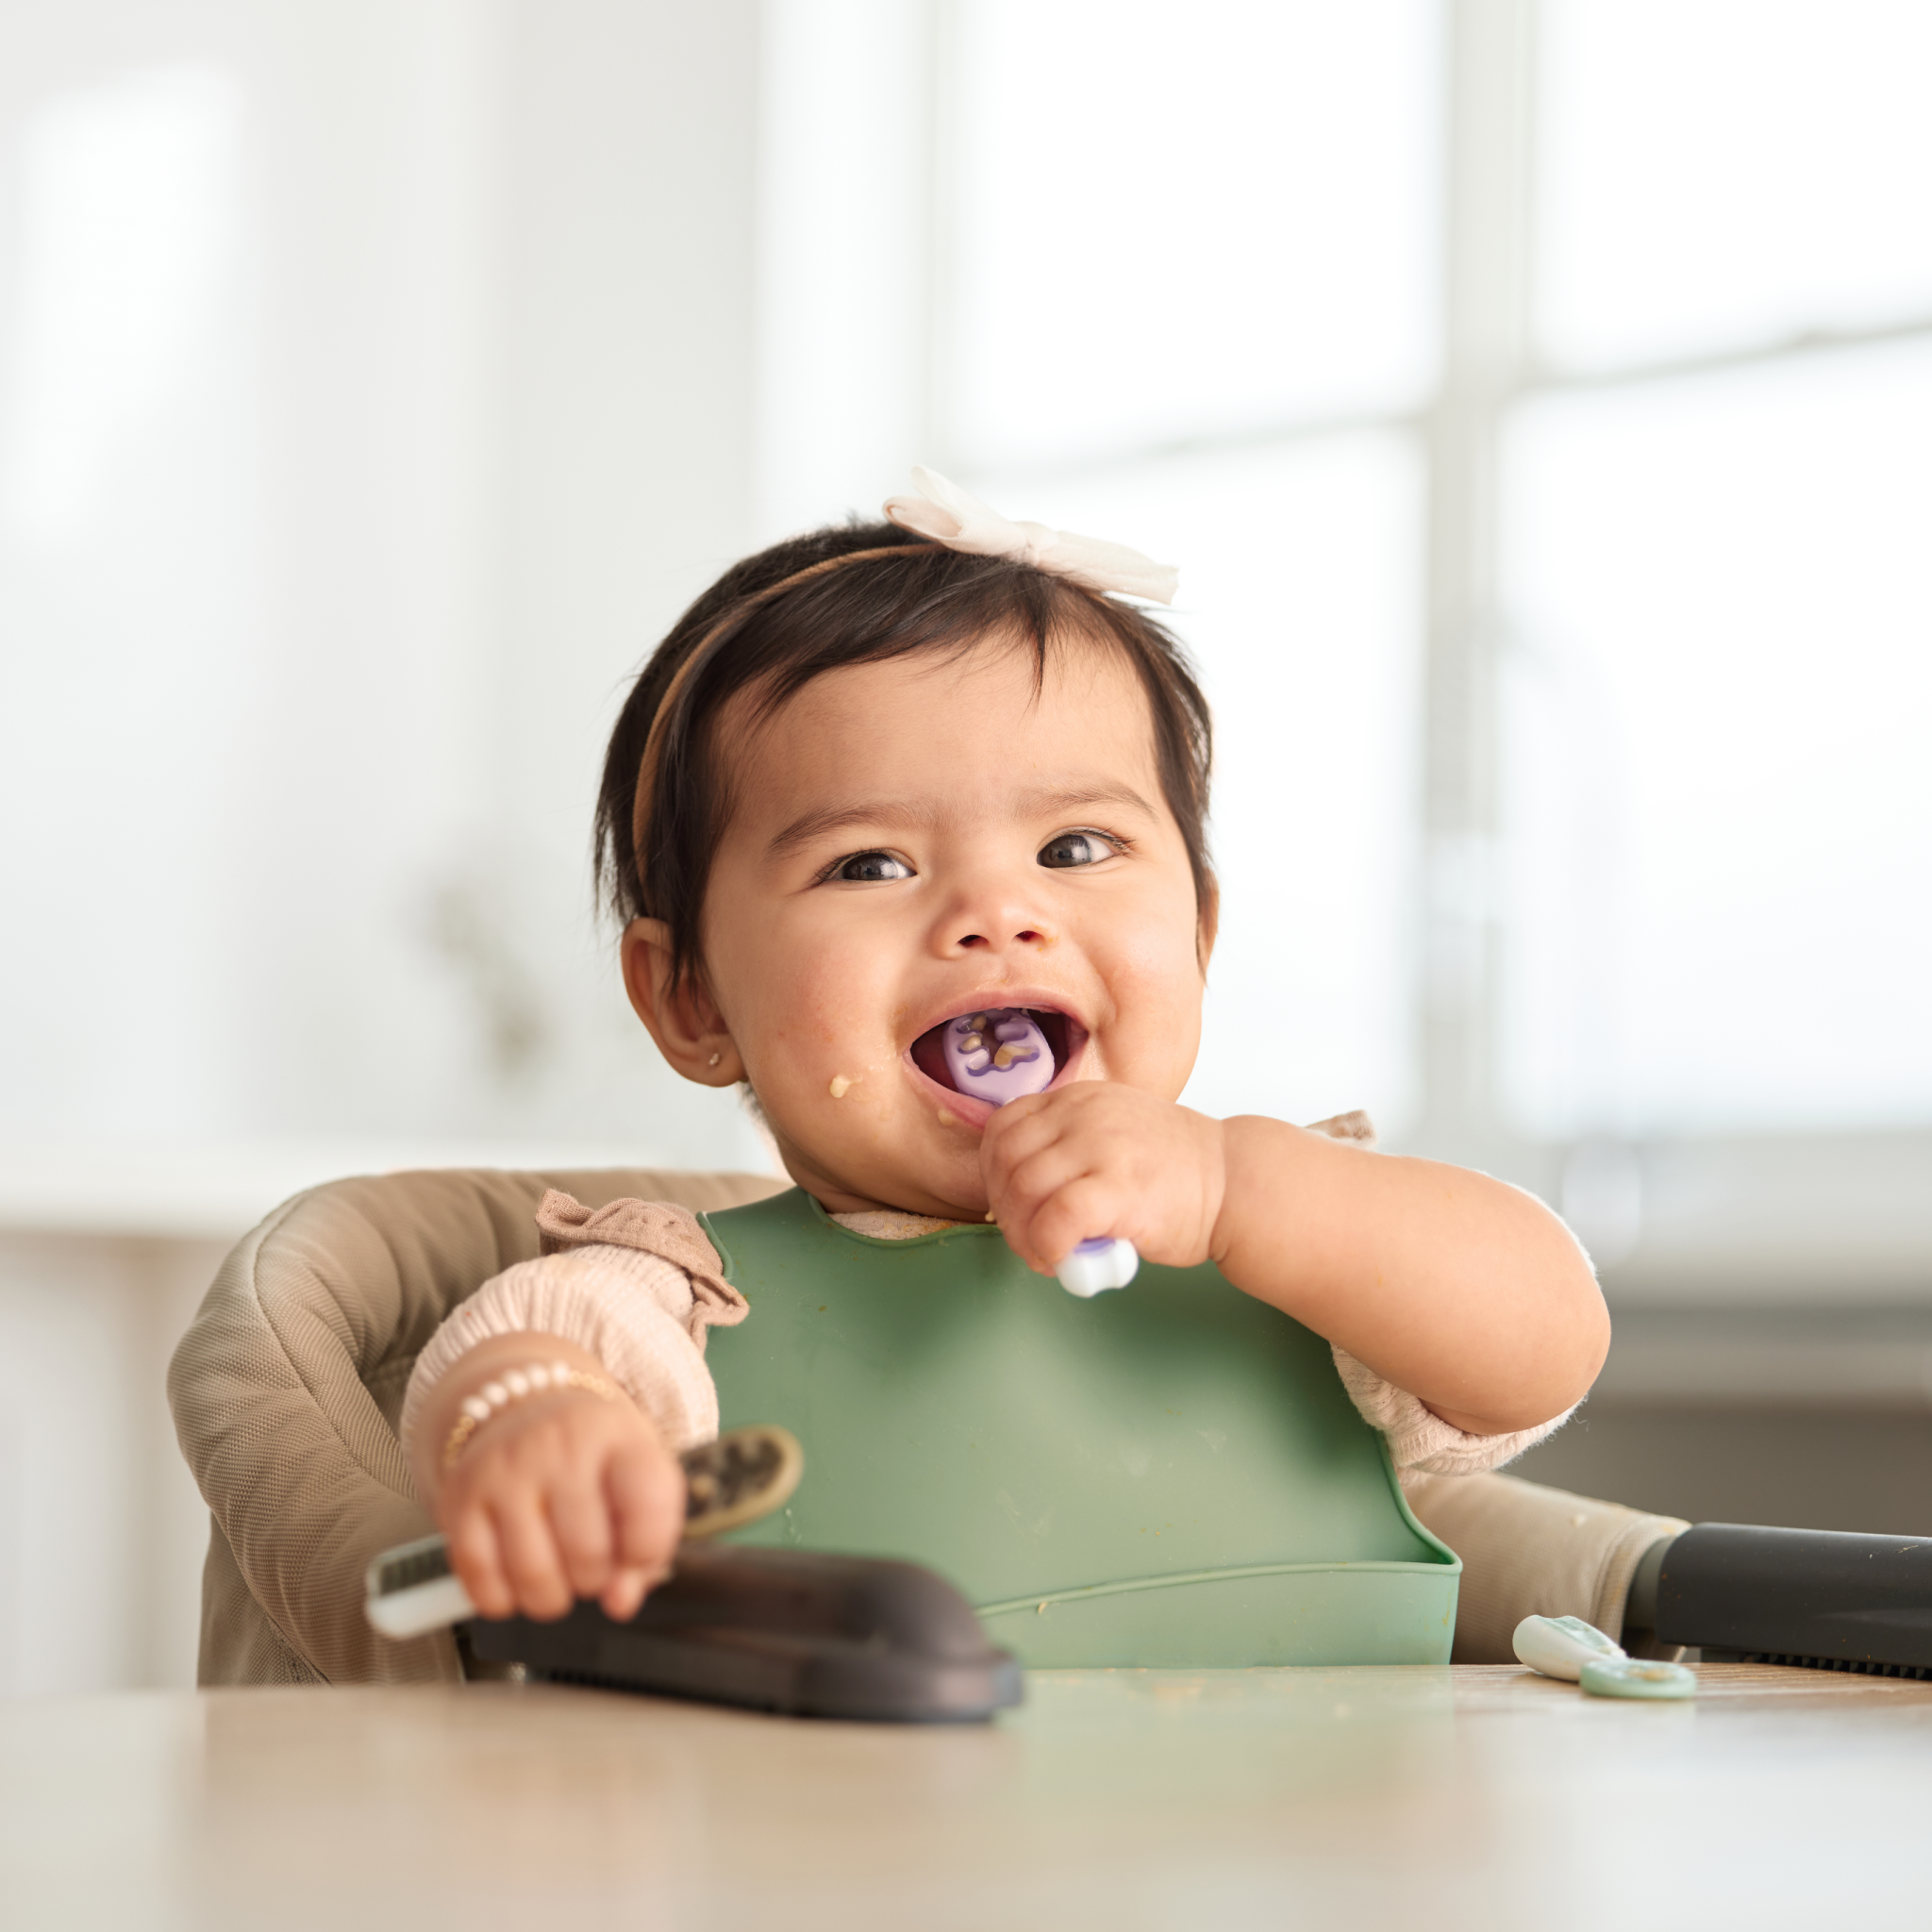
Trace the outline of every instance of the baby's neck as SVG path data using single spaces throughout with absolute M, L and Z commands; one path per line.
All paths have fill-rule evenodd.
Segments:
M 784 1174 L 799 1188 L 813 1198 L 828 1216 L 846 1224 L 849 1217 L 881 1214 L 931 1223 L 935 1227 L 973 1223 L 982 1218 L 969 1203 L 955 1203 L 944 1194 L 908 1189 L 920 1204 L 916 1208 L 883 1197 L 872 1189 L 850 1184 L 853 1178 L 813 1159 L 805 1150 L 780 1137 L 776 1148 Z
M 965 1224 L 957 1221 L 892 1208 L 869 1208 L 851 1211 L 829 1212 L 831 1219 L 850 1231 L 871 1239 L 889 1241 L 912 1240 Z

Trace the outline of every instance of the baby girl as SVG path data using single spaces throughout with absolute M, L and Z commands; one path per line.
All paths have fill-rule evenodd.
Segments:
M 1172 575 L 1127 550 L 1004 520 L 927 472 L 881 524 L 815 531 L 737 564 L 690 609 L 641 674 L 611 739 L 598 833 L 631 1002 L 668 1062 L 693 1082 L 747 1088 L 795 1187 L 703 1221 L 662 1204 L 544 1201 L 545 1256 L 488 1282 L 448 1320 L 416 1367 L 403 1423 L 415 1478 L 482 1613 L 555 1618 L 587 1596 L 625 1618 L 674 1561 L 686 1501 L 677 1453 L 738 1423 L 783 1423 L 804 1441 L 805 1484 L 754 1538 L 922 1560 L 950 1575 L 1027 1662 L 1241 1664 L 1446 1659 L 1457 1565 L 1407 1508 L 1403 1472 L 1474 1473 L 1519 1454 L 1581 1399 L 1605 1356 L 1609 1325 L 1588 1259 L 1533 1197 L 1475 1173 L 1377 1153 L 1358 1114 L 1308 1130 L 1258 1115 L 1216 1120 L 1176 1104 L 1194 1061 L 1220 898 L 1207 846 L 1209 716 L 1179 645 L 1141 600 L 1172 596 Z M 1074 1300 L 1053 1278 L 1070 1250 L 1099 1235 L 1131 1241 L 1143 1266 L 1123 1291 Z

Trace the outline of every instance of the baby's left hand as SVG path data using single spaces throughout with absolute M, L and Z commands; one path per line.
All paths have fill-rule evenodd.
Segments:
M 1010 1246 L 1038 1272 L 1048 1274 L 1082 1239 L 1109 1236 L 1128 1239 L 1146 1260 L 1179 1268 L 1209 1260 L 1226 1186 L 1223 1123 L 1174 1104 L 1117 1084 L 1083 1082 L 1015 1101 L 996 1111 L 983 1132 L 980 1158 L 991 1208 Z

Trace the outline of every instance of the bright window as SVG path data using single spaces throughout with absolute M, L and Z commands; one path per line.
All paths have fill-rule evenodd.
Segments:
M 1796 1294 L 1892 1293 L 1932 1267 L 1932 1211 L 1904 1179 L 1932 1158 L 1932 760 L 1923 752 L 1932 683 L 1932 119 L 1923 111 L 1932 18 L 1916 0 L 1563 0 L 1174 8 L 969 0 L 934 14 L 929 388 L 918 449 L 1006 508 L 1134 542 L 1185 567 L 1177 624 L 1199 657 L 1221 723 L 1215 835 L 1227 905 L 1194 1101 L 1303 1117 L 1365 1104 L 1407 1143 L 1506 1172 L 1562 1202 L 1626 1289 L 1666 1294 L 1725 1275 Z
M 942 273 L 941 433 L 962 468 L 1074 463 L 1320 417 L 1401 410 L 1421 399 L 1432 375 L 1434 41 L 1432 10 L 1405 0 L 1176 8 L 1158 0 L 968 0 L 942 52 L 949 125 Z
M 1932 341 L 1853 356 L 1781 359 L 1689 382 L 1550 399 L 1520 412 L 1511 439 L 1507 820 L 1515 860 L 1505 970 L 1508 1096 L 1541 1136 L 1784 1130 L 1909 1124 L 1932 1115 Z

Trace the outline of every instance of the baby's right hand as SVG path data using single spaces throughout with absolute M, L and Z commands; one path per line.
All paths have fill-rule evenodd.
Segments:
M 432 1507 L 448 1542 L 452 1565 L 480 1613 L 494 1620 L 520 1613 L 543 1622 L 561 1618 L 578 1599 L 595 1597 L 614 1620 L 633 1616 L 647 1591 L 669 1572 L 685 1519 L 685 1473 L 650 1419 L 629 1400 L 574 1388 L 546 1390 L 509 1403 L 473 1433 L 450 1469 L 441 1467 L 445 1443 L 463 1397 L 512 1367 L 563 1361 L 607 1380 L 593 1357 L 559 1339 L 524 1336 L 497 1338 L 466 1354 L 434 1392 L 417 1441 L 418 1480 L 434 1483 Z

